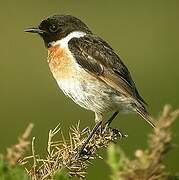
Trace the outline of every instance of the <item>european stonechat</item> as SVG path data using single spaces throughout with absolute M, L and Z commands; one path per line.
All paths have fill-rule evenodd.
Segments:
M 39 34 L 42 38 L 48 51 L 48 63 L 51 71 L 58 85 L 65 95 L 69 96 L 75 103 L 86 109 L 93 111 L 95 114 L 95 122 L 100 125 L 101 123 L 105 112 L 109 112 L 114 113 L 108 122 L 110 123 L 119 112 L 135 112 L 148 122 L 153 127 L 155 127 L 151 117 L 145 107 L 146 103 L 140 95 L 128 69 L 124 64 L 120 58 L 108 43 L 91 31 L 88 26 L 79 19 L 70 15 L 54 15 L 43 20 L 38 27 L 29 28 L 24 31 Z

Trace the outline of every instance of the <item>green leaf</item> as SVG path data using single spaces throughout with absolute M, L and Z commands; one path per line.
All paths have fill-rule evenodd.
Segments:
M 62 169 L 58 171 L 57 171 L 55 175 L 54 176 L 54 180 L 68 180 L 69 179 L 69 175 L 66 169 Z
M 1 157 L 0 159 L 0 180 L 27 180 L 29 179 L 24 169 L 20 166 L 10 167 Z
M 123 169 L 125 164 L 124 163 L 127 159 L 124 153 L 119 146 L 115 145 L 116 144 L 111 144 L 108 148 L 107 150 L 108 158 L 107 162 L 111 168 L 111 169 L 113 172 L 114 173 L 118 171 Z

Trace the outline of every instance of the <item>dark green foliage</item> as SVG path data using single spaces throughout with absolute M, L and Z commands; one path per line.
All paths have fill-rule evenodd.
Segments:
M 60 171 L 56 172 L 55 176 L 54 174 L 54 179 L 57 180 L 68 180 L 69 178 L 69 177 L 68 173 L 66 169 L 61 169 Z
M 24 169 L 24 168 L 19 165 L 17 165 L 14 167 L 9 166 L 8 163 L 5 162 L 1 156 L 0 161 L 0 180 L 29 180 L 29 179 Z

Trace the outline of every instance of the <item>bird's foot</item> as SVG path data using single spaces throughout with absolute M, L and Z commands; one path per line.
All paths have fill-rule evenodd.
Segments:
M 96 134 L 99 136 L 101 133 L 101 136 L 108 137 L 106 136 L 110 137 L 110 139 L 114 141 L 115 140 L 124 138 L 128 137 L 128 135 L 123 133 L 122 131 L 121 133 L 121 130 L 110 127 L 108 124 L 105 124 L 104 126 L 99 129 L 98 130 Z
M 89 130 L 89 128 L 85 128 L 82 132 L 84 134 L 86 134 L 87 132 L 88 136 L 87 139 L 83 142 L 76 155 L 75 159 L 83 158 L 87 159 L 95 154 L 95 152 L 98 148 L 103 147 L 107 147 L 111 141 L 112 142 L 113 142 L 118 139 L 126 138 L 128 135 L 120 132 L 120 130 L 109 127 L 106 123 L 105 126 L 101 126 L 101 122 L 97 124 L 96 124 L 92 131 Z

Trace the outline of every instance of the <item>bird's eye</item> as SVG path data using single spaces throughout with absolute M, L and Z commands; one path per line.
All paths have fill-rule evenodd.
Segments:
M 50 32 L 54 33 L 58 31 L 58 25 L 53 24 L 53 25 L 50 26 L 49 29 Z

